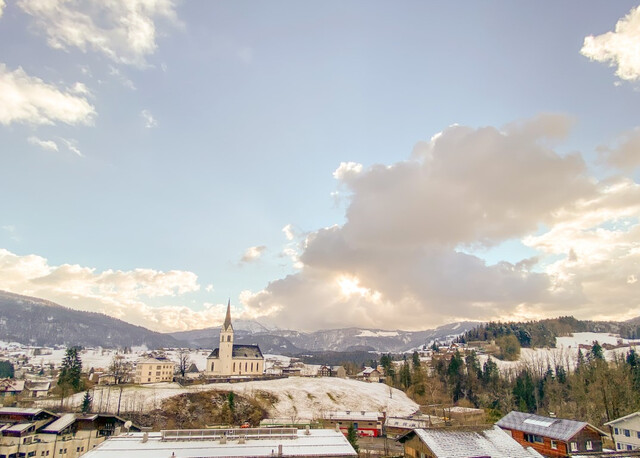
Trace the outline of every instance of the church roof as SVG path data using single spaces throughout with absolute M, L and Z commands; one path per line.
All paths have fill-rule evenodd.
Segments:
M 230 300 L 229 298 L 228 305 L 225 320 L 223 324 L 223 328 L 222 329 L 226 331 L 230 328 L 232 328 L 231 322 L 230 307 Z
M 264 359 L 260 349 L 258 345 L 240 345 L 234 344 L 233 346 L 232 357 L 235 359 Z M 219 347 L 213 350 L 209 356 L 209 358 L 219 358 Z

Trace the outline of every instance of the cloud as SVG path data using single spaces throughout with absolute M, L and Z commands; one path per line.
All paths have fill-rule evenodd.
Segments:
M 253 262 L 259 259 L 264 251 L 266 250 L 266 246 L 253 246 L 248 248 L 244 253 L 240 261 L 242 263 L 246 263 Z
M 149 110 L 145 109 L 141 111 L 141 117 L 144 119 L 146 128 L 153 128 L 157 127 L 158 124 L 156 119 L 154 118 Z
M 587 36 L 580 52 L 589 59 L 601 62 L 608 62 L 610 66 L 617 66 L 616 74 L 620 79 L 632 81 L 640 79 L 640 6 L 631 10 L 629 14 L 618 21 L 615 27 L 615 31 L 596 36 Z
M 282 230 L 285 235 L 285 236 L 288 241 L 292 241 L 293 240 L 295 236 L 293 226 L 290 224 L 285 225 Z
M 52 151 L 58 151 L 58 146 L 55 141 L 51 140 L 42 140 L 37 137 L 33 136 L 32 136 L 27 139 L 27 140 L 30 144 L 38 146 L 43 149 L 45 150 Z
M 163 20 L 174 25 L 178 25 L 174 2 L 170 0 L 115 0 L 106 2 L 99 0 L 19 0 L 18 6 L 32 17 L 37 28 L 46 35 L 49 46 L 55 49 L 77 48 L 84 52 L 90 50 L 102 53 L 114 62 L 141 67 L 146 65 L 146 57 L 154 53 L 157 47 L 156 40 L 156 21 Z
M 601 146 L 597 149 L 603 156 L 606 163 L 614 167 L 627 171 L 631 171 L 640 165 L 640 127 L 623 134 L 619 139 L 617 146 L 613 147 Z
M 248 314 L 279 326 L 299 329 L 356 326 L 419 329 L 461 319 L 530 319 L 567 313 L 591 317 L 597 313 L 621 316 L 640 313 L 636 283 L 628 283 L 639 248 L 632 242 L 639 239 L 633 222 L 621 228 L 618 243 L 606 246 L 601 239 L 588 236 L 592 231 L 606 238 L 606 232 L 598 232 L 603 225 L 640 218 L 639 198 L 634 182 L 598 182 L 589 176 L 584 162 L 578 154 L 559 155 L 550 145 L 566 136 L 573 120 L 559 115 L 542 115 L 530 120 L 509 124 L 503 128 L 452 126 L 415 148 L 409 160 L 389 165 L 374 165 L 364 170 L 344 162 L 335 175 L 351 192 L 344 225 L 320 229 L 307 235 L 300 255 L 301 271 L 269 283 L 264 290 L 242 295 Z M 505 262 L 489 265 L 482 259 L 466 252 L 493 247 L 510 240 L 523 239 L 541 255 L 515 263 Z M 605 257 L 608 248 L 611 256 L 598 264 L 593 257 L 583 268 L 571 262 L 570 248 L 578 259 L 598 253 Z M 583 238 L 559 230 L 565 226 L 581 228 Z M 589 271 L 596 272 L 597 281 L 608 285 L 589 285 Z M 566 257 L 565 264 L 554 264 L 560 251 Z M 605 302 L 597 287 L 612 294 Z M 587 249 L 572 241 L 583 240 Z
M 74 139 L 67 139 L 60 137 L 57 138 L 65 145 L 68 150 L 69 151 L 80 157 L 84 157 L 84 156 L 77 146 L 77 141 Z
M 6 5 L 5 0 L 0 0 L 0 18 L 2 17 L 3 13 L 3 11 Z
M 79 124 L 92 125 L 96 113 L 94 108 L 84 96 L 75 94 L 74 89 L 65 90 L 44 82 L 40 78 L 29 76 L 22 68 L 12 71 L 8 70 L 5 64 L 0 63 L 0 123 L 6 125 L 14 123 L 25 123 L 39 125 L 50 125 L 60 122 L 72 125 Z
M 0 289 L 20 294 L 24 294 L 46 299 L 77 310 L 98 312 L 159 331 L 171 331 L 200 328 L 206 323 L 219 323 L 224 315 L 224 304 L 206 307 L 203 311 L 196 312 L 186 306 L 151 306 L 146 303 L 157 298 L 174 298 L 179 302 L 180 296 L 200 290 L 200 286 L 194 273 L 187 271 L 172 270 L 167 272 L 140 268 L 128 271 L 114 270 L 98 271 L 94 268 L 70 264 L 52 265 L 43 257 L 36 255 L 17 255 L 5 249 L 0 249 Z

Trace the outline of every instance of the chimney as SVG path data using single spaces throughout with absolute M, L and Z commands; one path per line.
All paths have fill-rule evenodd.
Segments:
M 283 456 L 283 448 L 282 444 L 279 444 L 278 447 L 278 456 L 281 457 Z
M 146 432 L 144 432 L 142 439 L 142 443 L 146 443 L 148 440 L 148 433 Z
M 246 436 L 242 435 L 239 437 L 238 444 L 245 444 L 245 437 Z
M 310 435 L 310 426 L 308 425 L 306 425 L 305 430 L 305 435 Z
M 220 444 L 226 444 L 227 440 L 226 441 L 226 437 L 227 436 L 223 435 L 220 440 Z

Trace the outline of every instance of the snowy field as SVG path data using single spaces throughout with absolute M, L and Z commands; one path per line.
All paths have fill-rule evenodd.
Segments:
M 99 387 L 92 393 L 94 410 L 116 412 L 120 402 L 120 411 L 142 411 L 147 412 L 160 407 L 163 400 L 183 393 L 208 390 L 232 391 L 239 394 L 253 396 L 260 391 L 269 393 L 276 396 L 278 400 L 269 410 L 269 416 L 273 418 L 289 418 L 299 420 L 319 418 L 325 412 L 343 410 L 385 411 L 390 416 L 408 415 L 418 410 L 418 405 L 407 397 L 403 392 L 389 387 L 385 384 L 363 382 L 347 379 L 322 377 L 318 378 L 291 377 L 277 380 L 199 385 L 186 388 L 174 383 L 124 387 L 120 396 L 120 387 Z M 84 393 L 79 393 L 65 400 L 65 407 L 72 408 L 77 407 L 81 404 Z M 50 401 L 42 400 L 37 403 L 39 407 L 59 406 L 59 401 Z
M 517 370 L 524 366 L 530 367 L 542 373 L 549 367 L 553 368 L 557 365 L 561 365 L 566 368 L 574 369 L 577 364 L 579 345 L 592 345 L 596 340 L 601 344 L 616 345 L 620 343 L 627 346 L 604 351 L 605 360 L 611 361 L 618 357 L 625 357 L 631 348 L 640 347 L 640 340 L 631 341 L 612 334 L 604 333 L 583 332 L 575 333 L 571 336 L 556 338 L 556 348 L 538 348 L 534 349 L 522 348 L 519 361 L 502 361 L 492 358 L 501 371 Z M 487 355 L 482 355 L 478 357 L 482 365 L 487 359 Z M 588 350 L 583 349 L 582 352 L 586 359 Z

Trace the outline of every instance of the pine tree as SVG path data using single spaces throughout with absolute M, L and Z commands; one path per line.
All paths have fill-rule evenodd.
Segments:
M 83 399 L 81 409 L 82 413 L 86 413 L 85 414 L 90 412 L 93 399 L 89 393 L 89 391 L 87 390 Z
M 353 424 L 354 423 L 351 423 L 348 429 L 347 435 L 347 439 L 348 441 L 356 452 L 357 454 L 359 451 L 357 432 Z
M 64 388 L 70 388 L 75 392 L 80 391 L 82 383 L 81 379 L 82 363 L 78 353 L 78 347 L 69 347 L 66 351 L 61 367 L 58 379 L 58 384 Z

